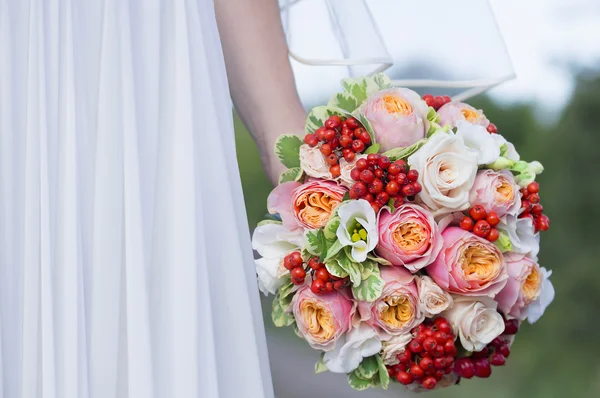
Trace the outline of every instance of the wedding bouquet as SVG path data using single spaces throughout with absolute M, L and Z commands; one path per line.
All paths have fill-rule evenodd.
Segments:
M 522 321 L 536 322 L 553 299 L 554 291 L 549 279 L 551 272 L 538 265 L 539 233 L 549 228 L 549 219 L 543 213 L 536 176 L 544 170 L 540 163 L 521 161 L 515 147 L 497 132 L 482 111 L 446 97 L 421 96 L 407 88 L 393 88 L 388 77 L 381 74 L 372 77 L 342 80 L 343 91 L 334 95 L 327 106 L 315 107 L 308 115 L 304 140 L 294 135 L 282 135 L 276 143 L 276 153 L 288 170 L 281 175 L 280 184 L 269 194 L 267 206 L 271 217 L 258 225 L 253 236 L 253 247 L 261 257 L 256 260 L 259 288 L 266 294 L 274 294 L 272 317 L 275 326 L 294 326 L 296 333 L 321 354 L 314 370 L 347 374 L 350 386 L 359 390 L 374 387 L 387 388 L 391 379 L 414 391 L 454 385 L 464 378 L 489 377 L 493 366 L 503 366 Z

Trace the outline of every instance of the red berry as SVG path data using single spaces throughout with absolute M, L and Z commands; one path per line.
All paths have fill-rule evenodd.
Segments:
M 509 319 L 511 320 L 506 320 L 504 321 L 505 325 L 505 329 L 503 333 L 503 334 L 508 335 L 513 335 L 517 333 L 519 329 L 519 325 L 518 320 L 514 319 Z
M 412 184 L 412 185 L 414 189 L 416 195 L 422 191 L 422 186 L 418 181 L 414 181 Z
M 367 158 L 368 164 L 372 166 L 376 166 L 378 164 L 379 156 L 378 154 L 368 154 Z
M 501 337 L 496 337 L 490 344 L 495 348 L 499 348 L 506 343 L 505 342 Z
M 534 181 L 535 182 L 531 182 L 527 187 L 527 191 L 532 194 L 538 193 L 539 191 L 539 183 Z
M 373 172 L 370 170 L 367 169 L 362 171 L 360 177 L 361 181 L 367 184 L 368 184 L 374 181 L 375 180 L 375 176 Z
M 336 133 L 335 131 L 331 129 L 328 129 L 324 131 L 323 136 L 323 137 L 325 141 L 329 141 L 336 137 Z
M 444 369 L 448 366 L 447 357 L 443 356 L 444 357 L 439 357 L 434 360 L 434 365 L 436 369 Z
M 473 220 L 478 221 L 483 220 L 485 219 L 487 214 L 486 211 L 483 206 L 479 205 L 474 205 L 471 209 L 469 213 L 471 217 Z
M 440 369 L 435 372 L 434 376 L 436 380 L 436 381 L 440 381 L 443 378 L 444 374 L 444 370 L 446 369 Z
M 475 370 L 473 362 L 470 358 L 460 358 L 455 361 L 454 368 L 454 372 L 460 376 L 460 377 L 468 379 L 472 378 L 475 374 Z
M 424 348 L 427 352 L 432 353 L 435 351 L 437 345 L 437 341 L 432 337 L 428 337 L 424 340 L 423 345 Z
M 549 218 L 545 215 L 541 215 L 539 218 L 538 223 L 538 229 L 542 231 L 544 231 L 548 230 L 550 226 L 550 222 Z
M 360 140 L 361 135 L 367 131 L 363 128 L 361 127 L 354 129 L 354 138 L 358 140 Z
M 525 209 L 526 212 L 529 212 L 532 208 L 531 202 L 528 200 L 522 200 L 521 205 L 522 208 Z
M 329 273 L 326 268 L 321 268 L 316 271 L 315 272 L 315 279 L 317 279 L 321 280 L 326 283 L 329 279 L 330 276 Z
M 396 175 L 400 173 L 402 171 L 401 166 L 395 163 L 393 163 L 388 166 L 388 173 L 391 175 Z
M 505 357 L 500 354 L 501 353 L 495 352 L 490 358 L 490 364 L 494 366 L 502 366 L 504 365 L 506 361 Z
M 434 370 L 435 368 L 433 359 L 430 357 L 423 357 L 418 365 L 426 372 L 430 370 Z
M 543 206 L 540 204 L 536 204 L 532 207 L 531 212 L 532 214 L 537 215 L 542 215 L 543 211 Z
M 328 144 L 323 144 L 320 149 L 321 153 L 325 156 L 327 156 L 331 154 L 332 150 L 330 145 Z
M 295 267 L 297 268 L 292 269 L 291 274 L 292 278 L 293 278 L 301 280 L 305 279 L 306 273 L 304 269 L 300 267 Z
M 374 194 L 378 194 L 378 193 L 383 191 L 383 182 L 379 179 L 374 179 L 373 182 L 368 185 L 368 189 L 370 193 Z
M 417 332 L 415 339 L 421 343 L 422 344 L 428 336 L 423 332 Z
M 434 358 L 438 358 L 445 355 L 445 352 L 444 347 L 442 344 L 438 344 L 435 349 L 435 350 L 432 354 Z
M 444 344 L 444 347 L 445 353 L 454 357 L 457 355 L 457 350 L 456 346 L 453 341 L 449 340 Z
M 395 181 L 391 180 L 393 181 L 388 182 L 385 189 L 389 196 L 396 196 L 400 190 L 400 188 L 399 184 Z
M 346 120 L 346 122 L 347 124 L 350 129 L 355 129 L 359 127 L 359 124 L 356 118 L 351 117 Z
M 356 152 L 361 152 L 365 149 L 365 145 L 362 141 L 358 140 L 354 140 L 352 143 L 352 149 Z
M 423 380 L 422 385 L 424 388 L 430 390 L 435 388 L 437 382 L 435 378 L 430 376 Z
M 508 358 L 510 355 L 510 347 L 507 345 L 509 344 L 504 344 L 498 348 L 498 351 L 503 357 Z
M 339 290 L 343 288 L 345 282 L 342 280 L 336 280 L 333 285 L 335 290 Z
M 414 353 L 418 353 L 422 351 L 423 350 L 423 346 L 422 345 L 418 340 L 414 339 L 409 343 L 408 347 L 410 351 Z
M 342 148 L 351 148 L 352 144 L 353 141 L 351 137 L 347 135 L 342 135 L 342 136 L 340 139 L 340 144 Z
M 400 172 L 406 174 L 408 173 L 408 167 L 407 162 L 401 159 L 394 162 L 400 166 Z
M 418 180 L 419 174 L 417 170 L 413 169 L 411 169 L 410 171 L 409 169 L 407 176 L 409 181 L 414 182 Z
M 340 176 L 341 175 L 341 171 L 339 163 L 335 165 L 332 165 L 330 168 L 330 173 L 331 173 L 333 178 L 336 178 Z
M 351 178 L 355 181 L 360 181 L 360 179 L 361 171 L 356 168 L 356 167 L 352 169 L 350 174 Z
M 325 289 L 328 292 L 333 292 L 334 290 L 334 286 L 332 282 L 326 282 Z
M 365 131 L 366 132 L 363 132 L 359 138 L 359 140 L 363 142 L 365 145 L 369 145 L 371 142 L 371 138 L 369 134 Z
M 489 349 L 486 347 L 483 348 L 483 349 L 479 351 L 473 352 L 471 357 L 472 359 L 487 358 L 487 357 L 489 353 Z
M 410 367 L 409 372 L 416 378 L 420 378 L 424 377 L 425 373 L 423 369 L 418 365 L 415 363 L 413 363 Z
M 305 279 L 303 278 L 297 278 L 291 277 L 291 282 L 295 285 L 302 285 L 305 281 Z
M 433 338 L 436 339 L 437 343 L 442 345 L 446 343 L 446 341 L 451 337 L 444 332 L 442 332 L 438 330 L 438 331 L 434 333 Z
M 314 257 L 309 260 L 308 264 L 311 269 L 316 270 L 322 267 L 323 266 L 318 260 L 316 257 Z
M 431 94 L 426 94 L 422 96 L 422 98 L 424 101 L 431 100 L 434 98 Z
M 295 266 L 291 263 L 291 255 L 289 255 L 284 258 L 284 262 L 283 263 L 285 268 L 291 271 Z
M 492 123 L 490 123 L 487 128 L 487 131 L 492 134 L 496 134 L 498 131 L 496 126 Z
M 438 330 L 442 332 L 446 333 L 450 335 L 452 332 L 452 328 L 449 322 L 444 318 L 439 317 L 441 318 L 436 318 L 434 321 L 435 326 L 437 326 Z
M 481 358 L 474 361 L 473 362 L 474 367 L 476 376 L 482 378 L 488 378 L 491 374 L 492 370 L 489 362 L 487 358 Z
M 375 169 L 374 174 L 376 178 L 382 179 L 383 177 L 383 170 L 378 168 L 379 169 Z
M 470 217 L 466 216 L 461 220 L 460 224 L 460 228 L 467 231 L 471 231 L 473 229 L 473 225 L 474 225 L 473 221 Z
M 406 349 L 397 355 L 397 359 L 402 363 L 407 363 L 411 361 L 412 357 L 412 353 L 407 349 Z
M 362 158 L 356 162 L 356 167 L 361 171 L 366 170 L 368 167 L 368 163 L 366 159 Z
M 391 163 L 388 157 L 386 156 L 381 156 L 378 160 L 378 164 L 379 168 L 384 169 L 384 170 L 388 169 L 391 164 Z
M 448 103 L 452 101 L 450 97 L 448 96 L 443 96 L 444 104 Z
M 378 214 L 381 209 L 381 206 L 379 204 L 371 202 L 371 206 L 376 214 Z
M 407 385 L 412 383 L 414 379 L 413 375 L 404 371 L 401 371 L 396 374 L 396 378 L 398 382 L 404 385 Z
M 479 220 L 481 221 L 477 221 L 473 228 L 473 233 L 478 236 L 484 238 L 490 233 L 491 228 L 488 222 L 484 220 Z
M 350 151 L 345 154 L 344 153 L 344 158 L 347 162 L 351 163 L 350 162 L 354 161 L 354 160 L 356 156 L 354 152 Z
M 537 205 L 540 201 L 540 196 L 536 193 L 531 193 L 528 198 L 529 202 L 530 202 L 535 205 L 536 203 Z
M 411 184 L 407 184 L 402 187 L 402 191 L 403 195 L 407 196 L 411 196 L 415 195 L 415 190 L 413 185 Z
M 290 263 L 291 263 L 293 267 L 300 267 L 303 263 L 303 261 L 300 252 L 296 251 L 290 254 Z
M 404 185 L 407 184 L 408 180 L 408 179 L 405 173 L 400 173 L 396 175 L 396 180 L 400 185 Z
M 486 217 L 486 221 L 493 227 L 499 224 L 500 223 L 500 219 L 497 213 L 495 212 L 489 212 Z
M 334 152 L 332 153 L 326 157 L 326 159 L 329 164 L 330 165 L 334 165 L 338 163 L 338 159 Z
M 378 193 L 376 197 L 376 202 L 382 206 L 388 205 L 387 204 L 389 200 L 389 196 L 385 191 L 381 191 L 383 192 Z
M 311 285 L 311 291 L 315 294 L 321 294 L 325 286 L 325 282 L 319 279 L 314 279 Z
M 336 129 L 341 126 L 341 119 L 339 116 L 335 115 L 333 115 L 326 120 L 324 124 L 326 128 L 331 129 Z
M 349 126 L 345 125 L 342 125 L 341 134 L 343 136 L 347 136 L 351 139 L 353 135 L 353 130 L 347 127 Z
M 307 134 L 304 138 L 304 142 L 311 147 L 314 147 L 318 145 L 318 138 L 313 134 Z
M 499 233 L 498 229 L 494 228 L 491 228 L 487 236 L 487 240 L 491 242 L 495 242 L 499 237 Z
M 314 134 L 317 138 L 320 141 L 324 141 L 324 133 L 326 130 L 326 128 L 325 127 L 321 127 L 316 130 L 315 130 Z

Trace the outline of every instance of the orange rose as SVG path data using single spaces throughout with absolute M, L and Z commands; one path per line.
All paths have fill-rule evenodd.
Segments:
M 295 189 L 292 195 L 293 212 L 297 220 L 302 227 L 310 229 L 318 229 L 326 225 L 334 209 L 340 204 L 347 189 L 334 182 L 319 180 L 312 180 L 307 183 L 302 185 Z

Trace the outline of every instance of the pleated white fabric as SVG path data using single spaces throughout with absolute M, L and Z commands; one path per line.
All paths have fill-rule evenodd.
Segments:
M 230 101 L 212 0 L 0 0 L 0 398 L 223 397 L 273 397 L 262 319 L 236 161 Z

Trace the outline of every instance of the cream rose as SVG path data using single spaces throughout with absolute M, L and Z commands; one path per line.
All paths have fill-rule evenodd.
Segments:
M 419 182 L 422 186 L 422 191 L 418 195 L 419 200 L 428 207 L 435 217 L 450 213 L 464 210 L 469 207 L 469 194 L 476 176 L 478 166 L 477 161 L 477 155 L 467 148 L 461 138 L 451 133 L 438 132 L 430 138 L 428 142 L 408 159 L 408 164 L 419 172 Z
M 384 364 L 388 366 L 395 365 L 399 363 L 397 356 L 404 352 L 406 347 L 413 338 L 411 333 L 406 333 L 401 335 L 393 336 L 386 341 L 382 341 L 382 345 L 381 356 Z
M 299 156 L 301 169 L 309 176 L 316 178 L 331 179 L 330 166 L 327 162 L 324 155 L 321 152 L 319 147 L 311 147 L 306 144 L 300 146 Z
M 532 303 L 539 298 L 543 281 L 543 277 L 539 265 L 534 261 L 525 255 L 514 253 L 505 253 L 504 257 L 507 264 L 509 276 L 508 282 L 504 289 L 495 297 L 499 308 L 507 317 L 515 318 L 521 321 L 527 316 L 526 308 Z
M 441 313 L 449 308 L 453 305 L 453 301 L 452 296 L 438 285 L 428 276 L 417 277 L 416 281 L 419 292 L 419 302 L 421 309 L 426 316 L 431 318 Z
M 458 122 L 463 121 L 476 125 L 479 125 L 485 128 L 489 125 L 489 121 L 484 114 L 482 110 L 478 110 L 468 104 L 460 102 L 449 102 L 441 107 L 437 112 L 440 119 L 440 126 L 449 126 L 452 128 L 456 127 Z
M 462 346 L 469 351 L 480 351 L 488 344 L 503 333 L 504 329 L 504 320 L 497 310 L 497 303 L 488 297 L 469 297 L 455 296 L 453 308 L 443 313 L 442 316 L 448 320 L 452 326 L 455 334 L 459 337 Z

